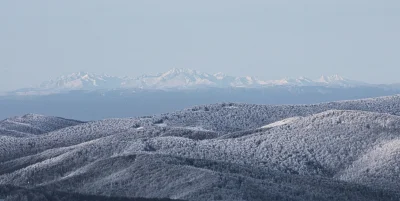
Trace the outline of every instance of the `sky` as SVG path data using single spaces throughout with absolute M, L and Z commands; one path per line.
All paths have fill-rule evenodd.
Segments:
M 155 74 L 174 68 L 188 68 L 210 73 L 222 72 L 232 75 L 251 75 L 266 79 L 275 79 L 304 76 L 314 78 L 324 75 L 338 74 L 351 79 L 376 83 L 395 83 L 400 81 L 400 0 L 338 0 L 332 1 L 310 0 L 297 1 L 281 0 L 206 0 L 198 1 L 176 0 L 71 0 L 65 1 L 43 0 L 1 0 L 0 5 L 0 91 L 32 86 L 61 75 L 82 71 L 120 76 L 139 76 L 143 74 Z

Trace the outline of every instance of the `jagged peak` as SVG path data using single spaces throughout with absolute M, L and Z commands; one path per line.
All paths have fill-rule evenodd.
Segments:
M 315 81 L 323 83 L 335 82 L 340 81 L 344 81 L 349 80 L 337 74 L 335 74 L 333 75 L 327 76 L 323 75 Z
M 175 75 L 180 74 L 197 75 L 204 75 L 205 73 L 192 69 L 186 68 L 173 68 L 169 70 L 163 73 L 162 72 L 162 76 Z
M 212 76 L 219 78 L 223 78 L 228 76 L 224 73 L 220 72 L 216 73 Z
M 94 78 L 99 77 L 114 77 L 116 76 L 111 76 L 107 74 L 103 73 L 105 74 L 99 74 L 83 71 L 77 71 L 79 72 L 75 72 L 67 75 L 63 75 L 59 77 L 59 79 L 62 78 L 60 79 L 73 78 L 81 78 L 90 77 Z
M 287 78 L 276 80 L 270 80 L 260 79 L 254 76 L 231 76 L 221 72 L 213 74 L 204 73 L 190 68 L 173 68 L 165 72 L 154 75 L 144 75 L 136 77 L 128 77 L 130 76 L 120 77 L 112 76 L 105 74 L 98 74 L 85 71 L 80 71 L 59 77 L 55 79 L 44 82 L 35 89 L 25 89 L 33 93 L 37 92 L 40 93 L 53 90 L 54 92 L 79 89 L 82 90 L 105 89 L 128 88 L 145 88 L 150 89 L 155 88 L 159 89 L 166 88 L 184 88 L 205 87 L 209 86 L 216 87 L 257 87 L 280 86 L 334 86 L 349 87 L 367 84 L 365 83 L 349 80 L 337 74 L 329 76 L 322 76 L 318 79 L 314 80 L 302 76 L 297 78 Z

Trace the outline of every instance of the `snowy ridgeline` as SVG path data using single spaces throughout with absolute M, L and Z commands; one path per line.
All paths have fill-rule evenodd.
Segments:
M 399 200 L 400 196 L 397 191 L 400 187 L 400 96 L 309 105 L 289 105 L 275 106 L 240 104 L 229 103 L 199 106 L 172 113 L 138 118 L 112 119 L 84 123 L 76 121 L 74 126 L 69 120 L 63 124 L 59 121 L 51 121 L 43 117 L 30 125 L 44 132 L 35 134 L 29 129 L 16 129 L 16 127 L 7 127 L 8 130 L 28 134 L 13 137 L 8 133 L 0 137 L 0 184 L 18 186 L 29 188 L 41 187 L 50 190 L 109 196 L 164 198 L 191 200 Z M 23 126 L 38 117 L 31 115 L 24 117 Z
M 312 79 L 301 77 L 292 79 L 268 80 L 262 80 L 258 78 L 250 76 L 242 76 L 238 77 L 226 75 L 222 73 L 212 74 L 205 73 L 189 69 L 181 69 L 175 68 L 166 72 L 155 75 L 143 75 L 135 78 L 110 76 L 106 74 L 102 75 L 85 72 L 79 72 L 59 77 L 53 80 L 44 82 L 39 86 L 35 88 L 18 90 L 17 94 L 25 95 L 34 94 L 46 94 L 53 93 L 58 91 L 80 89 L 80 90 L 107 89 L 129 88 L 142 89 L 179 89 L 190 88 L 213 87 L 225 88 L 232 87 L 243 87 L 247 88 L 260 87 L 283 86 L 329 86 L 344 87 L 365 86 L 372 85 L 363 82 L 355 81 L 344 78 L 338 75 L 328 76 L 323 76 L 318 79 Z
M 17 137 L 26 137 L 34 135 L 38 135 L 46 133 L 67 127 L 74 126 L 83 123 L 81 121 L 65 119 L 57 117 L 49 117 L 40 115 L 32 114 L 28 114 L 20 117 L 14 117 L 10 118 L 0 121 L 0 135 L 5 135 Z

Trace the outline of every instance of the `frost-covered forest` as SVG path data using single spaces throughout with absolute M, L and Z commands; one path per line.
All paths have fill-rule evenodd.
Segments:
M 21 188 L 19 192 L 42 196 L 49 195 L 42 192 L 54 192 L 58 194 L 91 195 L 102 196 L 100 200 L 112 197 L 129 198 L 163 198 L 187 200 L 380 200 L 400 200 L 400 108 L 400 95 L 377 98 L 306 105 L 261 105 L 226 103 L 198 106 L 171 113 L 134 118 L 114 119 L 86 122 L 30 114 L 25 116 L 6 119 L 0 122 L 0 185 L 0 189 Z M 3 197 L 11 201 L 19 193 L 2 193 Z

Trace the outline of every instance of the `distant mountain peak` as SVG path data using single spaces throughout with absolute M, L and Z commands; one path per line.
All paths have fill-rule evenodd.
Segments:
M 72 73 L 70 74 L 61 76 L 53 80 L 47 81 L 42 83 L 39 87 L 39 89 L 54 89 L 58 90 L 67 89 L 67 90 L 72 89 L 83 89 L 106 88 L 119 88 L 123 78 L 121 78 L 104 74 L 103 75 L 82 71 Z
M 191 76 L 202 75 L 206 75 L 206 74 L 196 70 L 191 69 L 179 68 L 172 68 L 172 69 L 166 72 L 161 74 L 161 78 L 162 77 L 176 76 L 181 75 Z
M 318 82 L 325 83 L 336 82 L 340 81 L 344 81 L 349 80 L 337 74 L 333 74 L 335 75 L 328 76 L 322 75 L 319 79 L 315 80 Z
M 192 69 L 186 68 L 173 68 L 164 73 L 170 74 L 174 74 L 187 73 L 192 74 L 197 73 L 197 71 Z
M 315 83 L 319 83 L 323 85 L 334 86 L 338 86 L 347 87 L 364 85 L 368 85 L 368 84 L 363 82 L 351 80 L 337 74 L 335 74 L 333 75 L 327 76 L 323 75 L 319 78 L 314 81 Z
M 154 75 L 144 75 L 133 78 L 128 76 L 122 77 L 111 76 L 106 74 L 97 74 L 84 71 L 81 71 L 61 76 L 53 80 L 43 82 L 39 87 L 31 89 L 22 89 L 17 91 L 18 94 L 46 94 L 63 91 L 74 90 L 116 89 L 121 88 L 161 89 L 177 89 L 192 88 L 215 87 L 223 88 L 230 87 L 252 88 L 259 87 L 284 86 L 336 86 L 345 87 L 363 85 L 363 83 L 350 80 L 336 74 L 329 76 L 322 76 L 315 80 L 304 77 L 292 78 L 287 78 L 276 80 L 264 80 L 251 76 L 230 76 L 221 72 L 213 74 L 204 73 L 193 69 L 183 68 L 173 68 L 165 72 Z
M 215 73 L 213 76 L 220 80 L 221 79 L 225 78 L 226 76 L 227 78 L 227 75 L 221 72 L 217 72 L 219 73 Z

